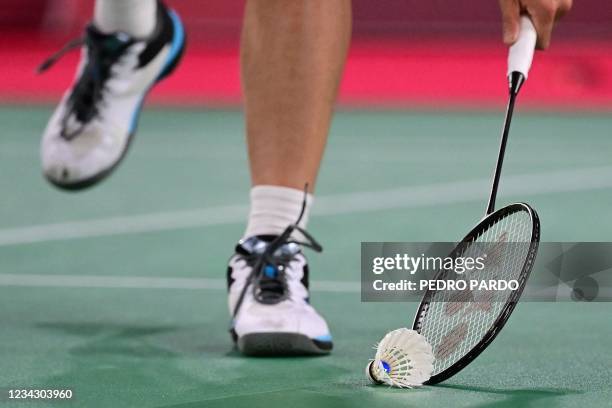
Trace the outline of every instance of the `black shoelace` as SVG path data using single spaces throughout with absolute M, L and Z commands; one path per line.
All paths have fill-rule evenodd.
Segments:
M 38 73 L 42 73 L 51 67 L 68 52 L 86 44 L 87 54 L 87 63 L 83 69 L 80 77 L 67 101 L 68 106 L 62 120 L 62 135 L 65 139 L 70 140 L 77 136 L 87 124 L 99 114 L 99 108 L 103 102 L 103 96 L 106 84 L 112 75 L 111 67 L 123 53 L 132 42 L 130 39 L 122 40 L 115 36 L 105 36 L 93 32 L 94 28 L 88 27 L 85 37 L 72 40 L 42 63 L 37 69 Z M 69 118 L 74 115 L 79 124 L 73 131 L 68 130 Z M 114 43 L 111 48 L 105 39 L 115 39 Z M 96 36 L 105 38 L 94 38 Z
M 298 225 L 303 217 L 306 205 L 307 187 L 306 184 L 301 211 L 295 223 L 288 226 L 281 234 L 268 244 L 263 252 L 250 254 L 244 256 L 245 261 L 252 266 L 252 270 L 246 281 L 233 312 L 233 318 L 237 315 L 248 289 L 251 284 L 253 285 L 253 295 L 256 301 L 263 304 L 276 304 L 288 298 L 289 292 L 287 283 L 286 270 L 299 252 L 299 247 L 306 247 L 320 253 L 323 248 L 309 233 Z M 297 230 L 306 240 L 300 241 L 291 238 L 292 233 Z M 294 249 L 290 245 L 295 245 Z

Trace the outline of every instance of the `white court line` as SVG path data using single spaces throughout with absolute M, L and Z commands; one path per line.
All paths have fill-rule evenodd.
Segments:
M 21 287 L 48 287 L 71 288 L 119 288 L 142 289 L 171 289 L 194 290 L 226 290 L 226 279 L 186 278 L 146 277 L 122 276 L 106 276 L 94 275 L 90 276 L 76 275 L 53 275 L 31 274 L 0 274 L 0 286 Z M 360 283 L 343 281 L 319 281 L 311 283 L 312 289 L 319 292 L 350 293 L 360 292 Z
M 42 242 L 117 235 L 194 228 L 245 222 L 249 207 L 242 205 L 229 205 L 195 210 L 154 213 L 130 216 L 113 217 L 79 221 L 0 229 L 0 246 L 27 244 Z M 490 179 L 479 179 L 400 188 L 376 191 L 362 192 L 317 197 L 313 215 L 322 216 L 451 204 L 484 200 L 489 191 Z M 555 171 L 521 175 L 513 175 L 502 177 L 500 194 L 505 197 L 515 197 L 522 200 L 531 195 L 558 193 L 607 188 L 612 187 L 612 165 L 574 170 Z

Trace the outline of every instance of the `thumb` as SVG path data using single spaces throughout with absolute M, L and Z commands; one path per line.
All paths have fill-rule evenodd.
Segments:
M 503 34 L 503 40 L 505 44 L 512 45 L 517 40 L 519 32 L 520 6 L 518 0 L 499 0 L 500 8 L 502 16 Z

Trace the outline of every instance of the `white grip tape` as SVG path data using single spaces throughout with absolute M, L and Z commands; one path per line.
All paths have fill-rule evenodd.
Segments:
M 531 66 L 537 38 L 537 34 L 534 26 L 531 20 L 528 16 L 522 16 L 520 20 L 520 29 L 518 39 L 509 49 L 508 62 L 508 77 L 513 72 L 517 71 L 523 74 L 526 79 Z

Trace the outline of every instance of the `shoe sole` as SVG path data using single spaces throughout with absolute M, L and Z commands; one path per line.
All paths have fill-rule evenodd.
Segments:
M 88 188 L 96 184 L 111 174 L 123 160 L 127 154 L 136 133 L 136 128 L 128 136 L 126 146 L 118 159 L 108 168 L 89 178 L 70 183 L 66 183 L 50 178 L 47 174 L 43 173 L 46 180 L 57 188 L 68 191 L 76 191 Z M 171 74 L 178 65 L 184 53 L 186 46 L 186 37 L 183 35 L 183 41 L 177 54 L 173 60 L 164 68 L 155 80 L 144 93 L 141 104 L 138 108 L 136 123 L 137 127 L 142 105 L 146 97 L 156 84 Z M 168 10 L 173 13 L 178 17 L 174 11 Z M 179 19 L 179 22 L 182 26 L 182 22 Z
M 323 342 L 311 339 L 305 335 L 294 333 L 251 333 L 238 338 L 237 345 L 241 353 L 248 356 L 302 356 L 325 355 L 330 353 L 333 347 L 332 342 Z

